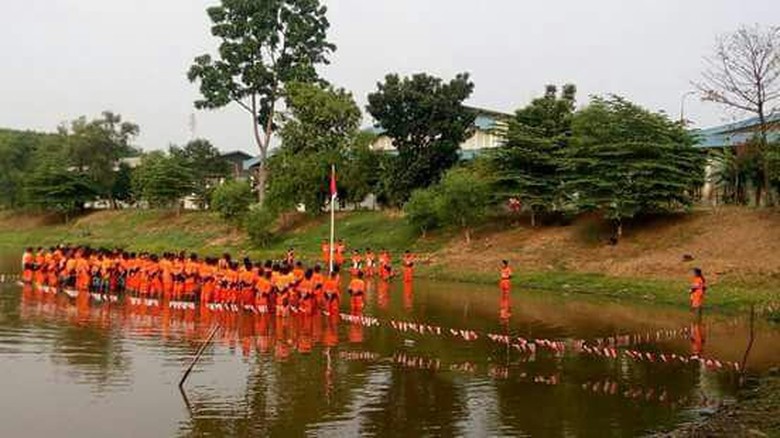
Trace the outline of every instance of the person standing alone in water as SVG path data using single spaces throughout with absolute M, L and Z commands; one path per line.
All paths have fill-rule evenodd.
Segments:
M 707 287 L 705 279 L 700 268 L 693 268 L 693 279 L 691 284 L 689 296 L 690 296 L 691 310 L 700 316 L 702 311 L 702 308 Z
M 509 266 L 509 262 L 506 260 L 502 260 L 502 266 L 500 272 L 500 280 L 499 285 L 502 292 L 506 293 L 510 291 L 511 285 L 511 281 L 513 273 L 511 268 Z

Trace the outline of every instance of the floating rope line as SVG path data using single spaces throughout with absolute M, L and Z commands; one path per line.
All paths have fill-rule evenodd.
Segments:
M 439 326 L 395 320 L 383 321 L 371 316 L 351 315 L 341 313 L 340 318 L 349 323 L 369 327 L 388 326 L 397 332 L 440 336 L 448 334 L 456 339 L 471 342 L 484 338 L 496 343 L 502 344 L 519 352 L 534 354 L 539 350 L 545 350 L 560 358 L 568 351 L 576 355 L 587 355 L 610 359 L 626 357 L 637 362 L 646 362 L 660 364 L 681 363 L 679 364 L 699 363 L 712 370 L 716 370 L 732 368 L 740 372 L 740 363 L 702 357 L 697 355 L 679 355 L 675 353 L 655 353 L 623 348 L 625 346 L 631 346 L 642 343 L 656 342 L 675 339 L 683 335 L 687 337 L 690 332 L 688 328 L 674 329 L 666 329 L 634 335 L 622 335 L 600 338 L 589 342 L 583 339 L 552 340 L 543 338 L 533 339 L 493 333 L 480 334 L 473 330 L 450 328 L 443 328 Z

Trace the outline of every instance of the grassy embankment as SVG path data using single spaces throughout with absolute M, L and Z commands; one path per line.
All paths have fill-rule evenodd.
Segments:
M 761 308 L 776 308 L 780 279 L 780 214 L 742 209 L 727 209 L 652 221 L 628 229 L 624 241 L 615 247 L 603 244 L 603 231 L 597 222 L 584 218 L 569 226 L 534 229 L 493 221 L 478 231 L 472 243 L 467 246 L 456 232 L 438 233 L 423 239 L 396 215 L 377 212 L 345 213 L 338 216 L 338 236 L 355 247 L 387 248 L 395 254 L 410 248 L 420 255 L 419 276 L 445 280 L 495 283 L 498 263 L 503 258 L 510 259 L 515 267 L 517 288 L 532 288 L 557 292 L 600 295 L 614 299 L 686 306 L 687 271 L 695 264 L 702 266 L 710 279 L 708 306 L 725 311 L 737 310 L 757 302 Z M 221 220 L 214 213 L 188 212 L 181 215 L 159 211 L 130 210 L 117 212 L 97 212 L 86 215 L 66 225 L 38 216 L 27 216 L 7 213 L 0 215 L 0 252 L 18 252 L 24 246 L 52 245 L 65 242 L 160 252 L 172 250 L 196 251 L 202 254 L 219 254 L 223 252 L 260 258 L 280 256 L 291 246 L 304 258 L 311 260 L 319 257 L 320 240 L 328 236 L 329 223 L 326 217 L 313 219 L 298 218 L 288 223 L 272 247 L 261 250 L 253 248 L 243 232 Z M 692 254 L 694 262 L 683 262 L 682 254 Z

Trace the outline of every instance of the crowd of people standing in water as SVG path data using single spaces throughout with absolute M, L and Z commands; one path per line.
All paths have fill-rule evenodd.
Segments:
M 346 244 L 340 239 L 332 246 L 324 239 L 321 245 L 321 264 L 306 266 L 296 258 L 294 247 L 290 248 L 282 260 L 258 262 L 245 258 L 236 261 L 228 253 L 219 258 L 211 257 L 200 258 L 197 254 L 165 253 L 160 256 L 148 252 L 134 253 L 118 250 L 95 249 L 85 246 L 26 249 L 23 255 L 23 282 L 54 288 L 66 288 L 102 293 L 126 291 L 144 296 L 160 297 L 165 296 L 172 299 L 231 305 L 262 313 L 288 314 L 292 312 L 308 314 L 316 312 L 337 313 L 341 302 L 341 268 L 346 263 L 351 277 L 347 287 L 352 311 L 362 311 L 366 289 L 365 279 L 375 277 L 386 282 L 395 276 L 390 252 L 382 249 L 376 253 L 367 247 L 363 252 L 353 248 L 348 257 Z M 694 268 L 689 296 L 691 309 L 700 314 L 708 285 L 700 268 Z M 509 294 L 513 272 L 507 260 L 503 260 L 500 269 L 499 287 L 504 295 Z M 415 257 L 410 251 L 405 251 L 401 258 L 403 281 L 409 282 L 413 280 Z
M 282 316 L 292 313 L 311 314 L 318 312 L 338 314 L 342 297 L 341 267 L 345 260 L 346 245 L 340 239 L 334 247 L 332 265 L 330 245 L 326 242 L 322 249 L 324 268 L 319 264 L 308 266 L 296 259 L 294 248 L 289 249 L 283 260 L 257 262 L 245 257 L 237 261 L 228 254 L 218 257 L 200 257 L 196 254 L 176 253 L 153 254 L 146 252 L 136 253 L 119 250 L 95 249 L 85 246 L 61 246 L 50 248 L 27 248 L 22 256 L 23 282 L 46 287 L 105 293 L 125 291 L 147 297 L 166 297 L 171 299 L 225 305 L 260 313 L 275 313 Z M 361 312 L 364 305 L 367 278 L 377 277 L 385 282 L 395 276 L 389 251 L 382 249 L 377 255 L 368 247 L 363 253 L 353 249 L 349 262 L 350 279 L 346 288 L 352 312 Z M 415 257 L 407 250 L 401 258 L 404 281 L 412 281 Z

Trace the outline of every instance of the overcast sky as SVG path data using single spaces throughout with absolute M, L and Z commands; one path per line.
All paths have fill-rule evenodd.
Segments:
M 468 104 L 511 112 L 542 92 L 544 84 L 573 82 L 578 86 L 580 105 L 592 94 L 617 93 L 653 110 L 664 110 L 678 118 L 681 96 L 691 88 L 690 81 L 699 78 L 704 56 L 711 53 L 716 36 L 745 24 L 780 24 L 780 1 L 774 0 L 366 0 L 328 0 L 331 40 L 338 46 L 331 65 L 321 70 L 326 79 L 353 92 L 362 109 L 367 95 L 387 72 L 428 72 L 448 78 L 461 71 L 471 72 L 476 88 Z M 192 58 L 215 47 L 205 9 L 217 0 L 31 0 L 4 3 L 0 22 L 0 127 L 51 131 L 61 122 L 83 115 L 96 116 L 104 109 L 111 109 L 142 126 L 138 144 L 145 149 L 165 148 L 170 143 L 182 144 L 190 139 L 190 116 L 195 113 L 197 136 L 208 138 L 221 149 L 254 152 L 249 118 L 234 106 L 214 111 L 196 111 L 192 104 L 198 88 L 185 79 Z M 735 115 L 692 97 L 687 100 L 686 115 L 700 127 L 734 119 Z

